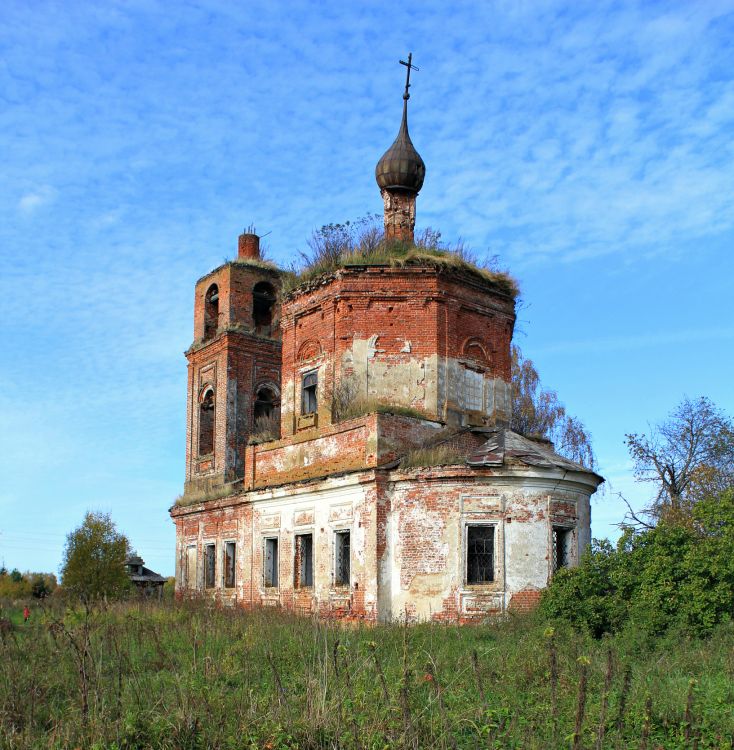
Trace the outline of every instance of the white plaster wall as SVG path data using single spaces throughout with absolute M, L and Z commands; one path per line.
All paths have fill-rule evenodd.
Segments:
M 506 545 L 505 550 L 506 591 L 508 595 L 530 588 L 540 589 L 546 587 L 548 580 L 549 562 L 550 529 L 547 511 L 548 503 L 548 494 L 535 488 L 529 489 L 520 487 L 510 493 L 505 515 L 512 520 L 505 524 Z
M 433 504 L 427 499 L 425 508 L 416 503 L 414 489 L 409 481 L 398 481 L 390 496 L 391 510 L 387 515 L 386 550 L 380 564 L 379 577 L 380 601 L 379 618 L 384 621 L 403 617 L 407 606 L 418 620 L 430 619 L 453 602 L 458 618 L 506 609 L 513 594 L 530 589 L 543 589 L 548 585 L 552 564 L 552 519 L 550 514 L 551 498 L 575 509 L 576 520 L 566 523 L 574 529 L 575 548 L 571 556 L 571 564 L 577 564 L 579 553 L 590 538 L 589 497 L 593 486 L 583 487 L 578 481 L 563 479 L 563 472 L 529 469 L 521 475 L 467 478 L 454 484 L 415 480 L 426 485 L 421 492 L 456 497 L 454 504 L 440 514 L 428 507 Z M 465 579 L 464 525 L 472 523 L 489 523 L 495 526 L 495 580 L 489 584 L 466 586 Z M 401 546 L 400 528 L 410 528 L 413 533 L 406 543 L 427 550 L 426 560 L 444 557 L 441 565 L 410 563 L 411 576 L 407 587 L 403 576 L 407 550 Z

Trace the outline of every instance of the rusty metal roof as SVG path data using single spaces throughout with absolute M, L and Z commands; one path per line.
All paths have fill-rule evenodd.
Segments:
M 550 441 L 544 442 L 527 438 L 508 429 L 496 429 L 487 433 L 488 438 L 484 444 L 466 459 L 468 465 L 477 467 L 484 466 L 490 467 L 516 463 L 543 468 L 557 468 L 569 471 L 583 472 L 600 476 L 581 464 L 566 458 L 555 452 Z

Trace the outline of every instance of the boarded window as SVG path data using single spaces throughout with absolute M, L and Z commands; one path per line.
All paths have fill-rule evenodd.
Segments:
M 494 581 L 494 527 L 490 525 L 469 525 L 466 531 L 467 548 L 466 553 L 466 584 L 480 584 Z
M 572 530 L 564 527 L 553 527 L 553 568 L 554 572 L 560 568 L 569 566 L 570 561 L 570 546 L 572 538 Z
M 186 588 L 193 590 L 197 588 L 196 572 L 197 570 L 197 551 L 196 546 L 190 546 L 186 548 L 185 579 L 185 584 Z
M 467 368 L 464 370 L 462 402 L 465 409 L 473 411 L 484 411 L 484 375 L 480 372 Z
M 276 298 L 275 292 L 272 286 L 266 282 L 260 282 L 253 287 L 253 320 L 256 331 L 263 335 L 268 335 L 271 333 L 273 324 L 273 310 Z
M 207 544 L 205 547 L 205 588 L 213 588 L 215 585 L 215 544 Z
M 294 584 L 296 588 L 313 587 L 313 534 L 304 534 L 296 536 L 294 567 L 295 579 Z
M 348 586 L 350 583 L 350 531 L 338 531 L 335 535 L 334 581 L 336 585 Z
M 204 339 L 209 339 L 215 336 L 218 327 L 219 317 L 219 295 L 217 285 L 213 284 L 207 291 L 205 296 L 204 315 Z
M 235 567 L 236 551 L 236 546 L 235 542 L 227 541 L 224 545 L 224 588 L 234 588 L 236 583 Z
M 278 538 L 266 538 L 264 542 L 264 587 L 278 587 Z
M 316 371 L 304 374 L 302 382 L 302 415 L 314 413 L 318 410 L 317 395 L 318 377 Z
M 201 400 L 199 407 L 199 456 L 210 455 L 214 450 L 214 439 L 215 413 L 214 393 L 212 389 L 208 389 Z

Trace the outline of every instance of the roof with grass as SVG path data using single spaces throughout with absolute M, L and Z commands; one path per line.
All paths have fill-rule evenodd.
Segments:
M 441 233 L 433 230 L 425 230 L 412 242 L 385 239 L 383 230 L 371 220 L 360 220 L 354 224 L 328 225 L 314 233 L 309 243 L 309 252 L 301 252 L 302 266 L 283 279 L 283 297 L 291 297 L 308 290 L 334 276 L 342 269 L 352 269 L 375 266 L 399 268 L 418 267 L 432 267 L 440 272 L 465 274 L 514 299 L 520 294 L 517 282 L 507 271 L 499 268 L 496 256 L 482 262 L 460 242 L 452 246 L 441 242 Z

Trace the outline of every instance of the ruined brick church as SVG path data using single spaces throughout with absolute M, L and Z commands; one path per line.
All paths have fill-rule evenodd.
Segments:
M 400 618 L 467 621 L 533 605 L 558 566 L 574 565 L 590 539 L 590 498 L 602 480 L 597 474 L 557 454 L 548 441 L 521 436 L 510 429 L 511 342 L 515 320 L 515 291 L 507 277 L 417 252 L 405 252 L 414 242 L 416 198 L 424 182 L 425 167 L 408 134 L 409 66 L 399 135 L 377 164 L 375 176 L 383 198 L 385 242 L 403 248 L 401 263 L 354 255 L 337 267 L 283 290 L 283 273 L 260 258 L 259 237 L 252 231 L 239 236 L 238 256 L 197 281 L 194 300 L 194 342 L 187 352 L 188 376 L 185 490 L 170 512 L 176 527 L 176 585 L 179 596 L 208 596 L 244 607 L 275 606 L 310 614 L 376 621 Z

